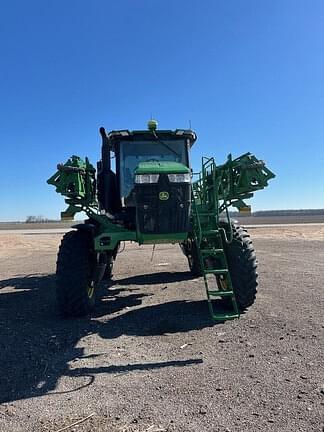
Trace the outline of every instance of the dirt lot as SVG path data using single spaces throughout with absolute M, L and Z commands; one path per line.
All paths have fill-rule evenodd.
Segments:
M 67 431 L 151 432 L 174 431 L 180 432 L 271 431 L 323 431 L 324 398 L 323 347 L 324 225 L 312 226 L 261 228 L 251 229 L 259 261 L 260 286 L 256 304 L 238 320 L 214 325 L 209 318 L 201 279 L 192 279 L 187 270 L 187 263 L 178 246 L 158 246 L 151 263 L 152 248 L 130 245 L 118 256 L 111 285 L 103 288 L 103 298 L 91 319 L 60 320 L 56 313 L 53 275 L 60 234 L 0 234 L 0 430 L 7 432 L 56 431 L 90 415 L 82 424 L 70 427 Z

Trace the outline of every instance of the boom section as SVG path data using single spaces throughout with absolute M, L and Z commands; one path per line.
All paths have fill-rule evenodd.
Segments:
M 210 209 L 215 211 L 215 217 L 232 205 L 242 211 L 248 207 L 243 201 L 252 197 L 254 192 L 263 189 L 268 185 L 268 181 L 276 176 L 266 166 L 264 161 L 257 159 L 252 153 L 247 153 L 233 160 L 230 154 L 225 164 L 217 166 L 213 158 L 202 157 L 202 169 L 197 180 L 193 182 L 193 195 L 196 205 L 201 205 L 206 206 Z

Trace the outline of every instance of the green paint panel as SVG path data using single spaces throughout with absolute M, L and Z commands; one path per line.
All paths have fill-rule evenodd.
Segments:
M 190 172 L 189 168 L 183 164 L 177 162 L 169 161 L 149 161 L 147 162 L 140 162 L 135 170 L 135 174 L 160 174 L 164 173 L 171 174 L 181 174 Z
M 189 233 L 185 232 L 184 233 L 180 233 L 160 234 L 146 234 L 138 233 L 138 240 L 139 244 L 152 244 L 173 243 L 179 243 L 187 239 L 188 234 Z

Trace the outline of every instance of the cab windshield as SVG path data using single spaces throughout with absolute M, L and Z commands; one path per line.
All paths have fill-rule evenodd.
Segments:
M 163 139 L 163 141 L 122 141 L 120 144 L 120 189 L 122 201 L 127 205 L 133 205 L 132 200 L 130 195 L 134 185 L 135 170 L 140 162 L 149 161 L 170 161 L 182 163 L 188 167 L 188 161 L 185 140 L 167 140 Z

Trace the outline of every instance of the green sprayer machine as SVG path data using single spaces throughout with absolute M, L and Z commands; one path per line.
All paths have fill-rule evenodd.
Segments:
M 64 196 L 68 207 L 61 215 L 63 219 L 72 219 L 77 212 L 85 212 L 88 218 L 63 237 L 58 254 L 56 275 L 57 299 L 60 312 L 63 316 L 80 316 L 89 314 L 94 307 L 100 282 L 111 277 L 113 264 L 117 256 L 121 242 L 131 241 L 143 244 L 178 243 L 186 256 L 193 277 L 201 276 L 204 282 L 211 318 L 216 321 L 237 318 L 241 312 L 254 303 L 257 290 L 257 263 L 253 246 L 247 231 L 230 219 L 228 209 L 231 205 L 241 211 L 249 210 L 244 200 L 252 197 L 254 192 L 267 186 L 268 181 L 275 176 L 262 162 L 249 152 L 235 159 L 230 154 L 225 164 L 217 166 L 213 158 L 202 158 L 202 168 L 200 174 L 194 174 L 190 166 L 189 157 L 190 150 L 197 137 L 193 130 L 158 130 L 156 121 L 150 119 L 147 130 L 122 130 L 106 133 L 105 128 L 100 128 L 102 143 L 101 157 L 96 170 L 89 160 L 73 156 L 64 164 L 58 164 L 56 173 L 46 182 L 56 187 L 56 191 Z M 220 302 L 225 305 L 225 309 L 214 307 Z

